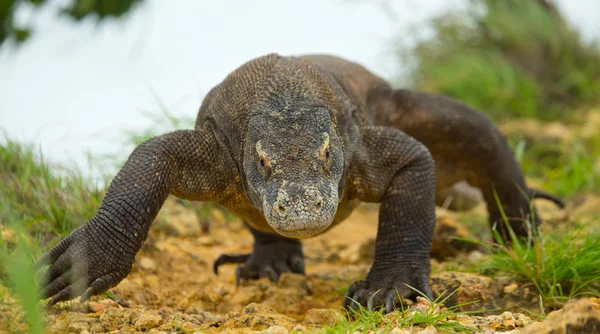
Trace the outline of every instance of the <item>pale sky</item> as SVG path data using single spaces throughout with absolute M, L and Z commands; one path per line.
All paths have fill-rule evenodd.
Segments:
M 19 13 L 19 19 L 33 22 L 36 28 L 34 37 L 19 49 L 0 48 L 0 125 L 13 139 L 30 141 L 40 145 L 45 155 L 54 161 L 75 163 L 81 167 L 85 166 L 85 151 L 94 155 L 122 152 L 123 134 L 125 130 L 143 129 L 149 121 L 141 115 L 143 111 L 157 111 L 161 108 L 153 95 L 154 91 L 173 114 L 195 116 L 203 96 L 229 73 L 249 59 L 273 52 L 289 55 L 308 53 L 329 53 L 357 61 L 381 76 L 391 78 L 402 68 L 391 55 L 395 35 L 402 33 L 409 38 L 412 33 L 410 28 L 432 16 L 445 12 L 449 7 L 464 8 L 465 0 L 388 0 L 395 15 L 386 14 L 380 1 L 356 0 L 249 1 L 245 0 L 206 1 L 192 0 L 150 0 L 125 20 L 97 25 L 91 20 L 80 24 L 57 18 L 52 7 L 67 2 L 59 0 L 42 12 L 32 15 L 26 8 Z M 600 0 L 560 0 L 558 4 L 572 23 L 581 29 L 587 39 L 600 38 Z

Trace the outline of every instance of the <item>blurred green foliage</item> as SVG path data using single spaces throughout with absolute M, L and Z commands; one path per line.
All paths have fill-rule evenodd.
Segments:
M 470 0 L 471 4 L 467 13 L 447 13 L 432 20 L 433 36 L 429 38 L 421 38 L 414 47 L 401 46 L 398 52 L 404 64 L 411 64 L 406 78 L 418 89 L 436 92 L 457 98 L 497 119 L 509 117 L 531 117 L 544 120 L 557 119 L 569 119 L 577 108 L 597 100 L 600 95 L 600 50 L 597 44 L 585 42 L 577 31 L 564 20 L 557 8 L 548 1 L 518 0 Z
M 129 13 L 134 9 L 136 5 L 145 0 L 74 0 L 59 9 L 60 14 L 71 19 L 78 21 L 89 17 L 93 17 L 98 21 L 102 21 L 108 18 L 119 18 Z M 15 14 L 21 6 L 33 6 L 34 10 L 39 10 L 51 1 L 47 0 L 0 0 L 0 46 L 8 41 L 13 41 L 19 44 L 25 41 L 33 34 L 33 26 L 29 24 L 22 25 L 15 21 Z
M 78 170 L 60 168 L 49 164 L 33 145 L 15 142 L 5 136 L 4 144 L 0 145 L 0 225 L 18 225 L 42 242 L 43 246 L 52 245 L 59 238 L 67 234 L 76 227 L 84 223 L 95 214 L 103 195 L 102 190 L 87 179 Z

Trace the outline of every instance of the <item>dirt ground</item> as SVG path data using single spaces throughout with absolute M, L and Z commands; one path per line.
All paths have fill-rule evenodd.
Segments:
M 362 205 L 346 221 L 320 236 L 303 241 L 307 276 L 283 275 L 277 284 L 264 279 L 235 285 L 235 265 L 222 266 L 218 276 L 212 272 L 212 263 L 222 253 L 249 253 L 252 249 L 253 238 L 239 220 L 228 220 L 220 210 L 212 210 L 206 220 L 201 221 L 193 209 L 170 197 L 157 218 L 129 276 L 108 293 L 94 297 L 87 303 L 64 302 L 49 310 L 46 319 L 48 333 L 250 333 L 322 332 L 342 320 L 341 306 L 344 292 L 353 281 L 364 278 L 372 261 L 378 214 L 376 205 Z M 600 301 L 596 298 L 583 299 L 567 305 L 563 311 L 553 312 L 544 323 L 530 312 L 539 313 L 539 298 L 533 286 L 515 282 L 507 277 L 487 277 L 459 270 L 465 264 L 486 260 L 486 254 L 472 244 L 459 241 L 455 237 L 489 240 L 490 236 L 485 218 L 485 208 L 482 204 L 469 212 L 460 215 L 439 209 L 433 253 L 431 283 L 435 294 L 456 291 L 445 303 L 446 307 L 468 302 L 475 303 L 459 307 L 459 311 L 487 311 L 478 314 L 449 317 L 443 321 L 456 321 L 486 333 L 542 333 L 550 331 L 545 324 L 554 320 L 563 328 L 568 324 L 581 322 L 579 315 L 587 314 L 591 322 L 586 322 L 578 333 L 586 333 L 587 328 L 600 328 Z M 564 211 L 542 201 L 536 202 L 540 214 L 548 221 L 543 228 L 565 228 L 566 217 L 597 217 L 600 201 L 596 196 L 583 194 L 574 198 Z M 17 302 L 9 296 L 7 290 L 0 286 L 3 303 L 0 307 L 0 333 L 24 333 L 28 330 Z M 423 325 L 409 329 L 393 328 L 392 333 L 438 333 L 435 328 Z M 533 133 L 552 133 L 534 128 Z M 522 134 L 528 129 L 517 129 Z
M 268 333 L 317 332 L 340 321 L 343 294 L 352 281 L 365 277 L 372 259 L 378 207 L 374 205 L 365 205 L 356 210 L 346 222 L 319 236 L 303 241 L 306 259 L 307 277 L 296 275 L 283 275 L 277 284 L 264 279 L 243 283 L 236 288 L 234 276 L 235 265 L 222 266 L 218 276 L 212 272 L 212 263 L 221 253 L 246 253 L 252 250 L 252 237 L 239 220 L 227 221 L 219 210 L 213 210 L 206 221 L 199 221 L 195 212 L 170 198 L 161 212 L 136 260 L 131 274 L 109 293 L 94 297 L 87 303 L 65 302 L 50 310 L 47 317 L 47 333 L 127 333 L 142 332 L 161 333 L 237 333 L 264 332 Z M 435 293 L 458 290 L 447 302 L 447 306 L 478 300 L 475 304 L 464 306 L 461 310 L 492 310 L 481 315 L 461 316 L 453 319 L 488 333 L 513 332 L 537 321 L 522 309 L 535 309 L 540 303 L 531 287 L 521 286 L 507 278 L 492 278 L 466 273 L 448 270 L 448 262 L 432 259 L 433 269 L 431 281 Z M 453 243 L 452 236 L 469 236 L 467 228 L 458 223 L 452 213 L 439 209 L 436 237 L 437 248 L 451 252 L 437 256 L 457 255 L 450 250 L 466 245 Z M 480 260 L 484 255 L 471 245 L 454 259 L 452 263 Z M 6 324 L 14 309 L 11 305 L 3 305 L 0 312 Z M 26 325 L 13 323 L 8 332 L 26 331 Z M 415 327 L 413 332 L 435 333 L 435 329 Z M 482 207 L 475 209 L 473 215 L 482 214 Z M 560 216 L 561 212 L 555 209 L 553 215 Z M 549 205 L 546 211 L 554 210 Z M 395 333 L 404 333 L 399 328 Z

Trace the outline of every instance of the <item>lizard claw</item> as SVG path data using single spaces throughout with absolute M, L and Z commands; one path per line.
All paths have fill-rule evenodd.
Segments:
M 383 309 L 385 313 L 389 313 L 402 305 L 402 299 L 407 298 L 415 300 L 417 296 L 422 295 L 431 300 L 433 296 L 431 288 L 428 281 L 428 276 L 426 272 L 420 273 L 404 273 L 393 270 L 387 270 L 378 272 L 370 272 L 366 280 L 355 281 L 347 290 L 343 303 L 343 308 L 346 309 L 351 317 L 363 307 L 370 311 L 377 309 Z M 395 281 L 390 281 L 391 277 Z
M 40 258 L 33 268 L 37 270 L 45 265 L 49 266 L 39 287 L 41 291 L 40 297 L 43 299 L 50 298 L 47 304 L 47 308 L 59 302 L 82 296 L 81 302 L 87 300 L 91 296 L 105 291 L 114 286 L 127 276 L 131 268 L 135 254 L 116 249 L 109 251 L 101 247 L 97 247 L 93 242 L 93 234 L 88 231 L 89 225 L 85 225 L 73 231 L 73 232 Z
M 304 260 L 300 244 L 271 243 L 266 245 L 256 244 L 252 254 L 238 254 L 234 255 L 224 254 L 220 255 L 215 261 L 213 265 L 213 271 L 218 275 L 218 269 L 222 264 L 242 263 L 244 264 L 237 267 L 235 273 L 236 286 L 243 280 L 251 280 L 266 277 L 272 281 L 277 282 L 282 273 L 291 272 L 305 275 L 305 269 Z

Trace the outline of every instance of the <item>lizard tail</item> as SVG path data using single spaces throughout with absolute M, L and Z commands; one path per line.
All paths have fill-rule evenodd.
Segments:
M 559 197 L 543 191 L 542 190 L 530 188 L 529 190 L 530 194 L 529 194 L 531 198 L 535 198 L 544 199 L 551 201 L 556 204 L 559 208 L 564 208 L 565 204 L 562 199 L 559 198 Z

